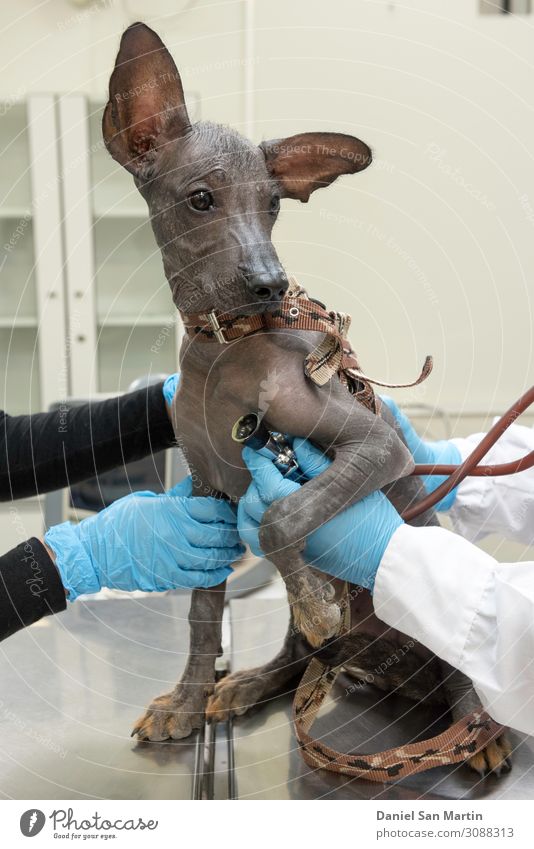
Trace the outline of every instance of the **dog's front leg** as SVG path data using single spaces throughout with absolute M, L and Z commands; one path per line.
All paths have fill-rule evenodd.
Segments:
M 170 693 L 159 696 L 150 704 L 146 712 L 137 722 L 132 733 L 137 735 L 139 739 L 158 741 L 183 738 L 202 725 L 208 698 L 213 691 L 215 680 L 215 658 L 221 654 L 221 633 L 225 594 L 225 583 L 213 588 L 193 591 L 189 615 L 190 635 L 189 658 L 183 675 L 180 681 Z
M 296 625 L 311 645 L 317 647 L 338 632 L 342 611 L 332 600 L 332 590 L 327 578 L 306 566 L 302 553 L 307 535 L 349 506 L 374 491 L 409 473 L 414 466 L 411 457 L 393 430 L 376 418 L 372 429 L 360 434 L 361 422 L 356 422 L 354 434 L 338 432 L 337 438 L 342 444 L 337 444 L 335 439 L 324 439 L 323 444 L 334 444 L 336 455 L 334 461 L 327 470 L 291 495 L 275 503 L 265 512 L 260 530 L 260 544 L 262 549 L 277 567 L 285 581 Z

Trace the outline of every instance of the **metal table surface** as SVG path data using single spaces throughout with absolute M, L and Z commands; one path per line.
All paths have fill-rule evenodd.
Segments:
M 0 706 L 0 792 L 4 798 L 29 799 L 172 799 L 189 798 L 194 757 L 194 739 L 165 745 L 138 744 L 129 736 L 134 721 L 154 696 L 173 688 L 186 663 L 189 596 L 161 596 L 74 603 L 65 613 L 45 619 L 0 644 L 0 679 L 3 685 Z
M 3 798 L 28 799 L 188 799 L 191 795 L 195 747 L 195 739 L 162 744 L 136 743 L 129 735 L 133 722 L 154 696 L 173 687 L 186 661 L 188 596 L 168 596 L 75 603 L 63 615 L 48 618 L 0 644 L 0 740 L 0 793 Z M 500 780 L 492 776 L 483 780 L 461 768 L 442 768 L 387 786 L 309 770 L 297 751 L 290 723 L 291 697 L 284 696 L 234 723 L 237 794 L 242 799 L 365 799 L 374 798 L 397 799 L 427 798 L 442 799 L 534 798 L 534 741 L 515 735 L 514 769 Z M 433 718 L 431 712 L 400 697 L 377 698 L 377 692 L 365 687 L 347 695 L 341 680 L 313 729 L 339 750 L 376 750 L 400 743 L 420 732 L 438 731 L 441 726 L 427 727 Z M 286 602 L 251 598 L 231 601 L 232 663 L 234 670 L 259 665 L 275 655 L 287 626 Z M 223 752 L 216 757 L 215 797 L 224 797 L 226 760 Z

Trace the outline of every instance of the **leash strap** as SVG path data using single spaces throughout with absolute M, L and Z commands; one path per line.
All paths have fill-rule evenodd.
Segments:
M 373 754 L 341 753 L 310 736 L 309 732 L 324 700 L 330 691 L 342 667 L 329 667 L 314 657 L 306 669 L 295 695 L 293 705 L 293 718 L 296 735 L 301 753 L 308 766 L 374 782 L 383 782 L 393 778 L 400 779 L 435 767 L 461 763 L 481 750 L 504 731 L 483 709 L 464 716 L 439 735 L 419 742 L 404 745 Z
M 306 669 L 295 693 L 292 712 L 295 732 L 301 753 L 308 766 L 374 782 L 382 782 L 406 777 L 435 767 L 461 763 L 481 750 L 504 731 L 503 727 L 494 721 L 482 708 L 463 717 L 440 734 L 432 738 L 392 748 L 375 754 L 341 753 L 312 737 L 309 732 L 325 699 L 331 690 L 343 666 L 329 666 L 314 656 Z M 351 627 L 350 601 L 346 584 L 341 604 L 343 615 L 338 637 L 348 633 Z

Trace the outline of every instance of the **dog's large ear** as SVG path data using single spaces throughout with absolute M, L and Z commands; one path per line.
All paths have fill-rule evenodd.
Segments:
M 159 148 L 168 142 L 185 134 L 190 128 L 180 76 L 172 57 L 157 34 L 143 23 L 134 23 L 124 32 L 109 86 L 109 99 L 103 115 L 103 135 L 106 146 L 113 157 L 136 177 L 144 179 L 150 177 Z
M 282 196 L 307 202 L 311 193 L 315 190 L 329 185 L 342 174 L 352 174 L 364 169 L 372 162 L 372 154 L 370 148 L 358 138 L 346 134 L 326 133 L 305 133 L 282 139 L 266 141 L 259 145 L 265 156 L 267 168 L 280 185 Z

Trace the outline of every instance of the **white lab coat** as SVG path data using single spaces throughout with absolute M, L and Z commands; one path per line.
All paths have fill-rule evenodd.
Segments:
M 395 532 L 386 550 L 377 573 L 373 598 L 375 610 L 381 620 L 415 638 L 470 677 L 483 704 L 494 720 L 534 735 L 534 562 L 500 563 L 470 542 L 491 533 L 500 533 L 508 538 L 534 545 L 534 468 L 513 476 L 468 478 L 459 487 L 455 502 L 449 513 L 458 534 L 438 527 L 414 528 L 404 525 Z M 534 430 L 513 424 L 482 462 L 501 463 L 516 459 L 534 449 Z M 454 440 L 464 460 L 484 434 L 476 434 L 468 438 Z

